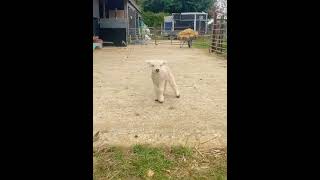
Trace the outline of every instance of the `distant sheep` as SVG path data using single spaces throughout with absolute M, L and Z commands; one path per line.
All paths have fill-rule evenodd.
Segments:
M 162 103 L 164 102 L 164 93 L 166 89 L 167 82 L 169 82 L 170 85 L 173 89 L 177 98 L 181 97 L 180 96 L 180 93 L 176 84 L 175 79 L 170 69 L 167 65 L 167 62 L 162 60 L 148 60 L 150 61 L 146 61 L 150 66 L 152 69 L 151 77 L 153 81 L 154 88 L 156 96 L 155 101 Z

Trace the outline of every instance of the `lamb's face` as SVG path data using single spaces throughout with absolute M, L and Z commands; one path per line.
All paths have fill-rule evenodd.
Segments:
M 150 61 L 146 61 L 150 66 L 152 68 L 152 72 L 155 73 L 159 73 L 162 69 L 163 67 L 166 63 L 166 61 L 160 60 L 154 60 Z

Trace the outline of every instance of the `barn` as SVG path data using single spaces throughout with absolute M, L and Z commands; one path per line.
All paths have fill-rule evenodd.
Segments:
M 117 46 L 125 46 L 128 44 L 129 36 L 139 36 L 140 34 L 139 28 L 141 23 L 141 11 L 138 7 L 135 0 L 93 0 L 93 36 L 98 36 L 104 41 L 104 45 L 109 44 L 113 44 Z

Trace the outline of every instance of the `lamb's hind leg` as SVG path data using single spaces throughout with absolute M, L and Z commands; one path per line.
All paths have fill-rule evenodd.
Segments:
M 175 81 L 175 79 L 171 73 L 169 83 L 172 88 L 174 91 L 177 98 L 181 97 L 180 96 L 180 93 L 178 89 L 178 87 Z
M 166 81 L 165 79 L 164 88 L 163 95 L 165 93 L 167 84 L 167 79 Z

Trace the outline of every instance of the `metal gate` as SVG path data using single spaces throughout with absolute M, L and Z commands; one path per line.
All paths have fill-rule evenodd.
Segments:
M 140 34 L 129 34 L 128 43 L 129 44 L 133 45 L 134 44 L 150 44 L 159 45 L 168 44 L 178 46 L 176 45 L 180 46 L 180 42 L 177 37 L 178 33 L 182 30 L 172 31 L 168 31 L 164 29 L 160 28 L 149 27 L 148 30 L 144 30 L 140 29 Z M 130 28 L 129 31 L 132 32 L 137 32 L 138 30 L 139 29 Z M 185 43 L 184 46 L 186 45 Z
M 144 45 L 148 44 L 159 45 L 165 45 L 180 46 L 181 44 L 177 37 L 178 33 L 182 30 L 172 31 L 166 31 L 165 29 L 159 28 L 149 27 L 146 31 L 146 29 L 129 28 L 129 32 L 141 32 L 139 33 L 129 33 L 128 42 L 129 45 Z M 222 22 L 224 23 L 213 24 L 211 31 L 208 32 L 208 34 L 199 35 L 199 37 L 192 41 L 191 48 L 196 46 L 200 48 L 209 50 L 210 53 L 214 52 L 218 54 L 227 54 L 227 22 Z M 182 47 L 188 47 L 188 43 L 185 42 Z

